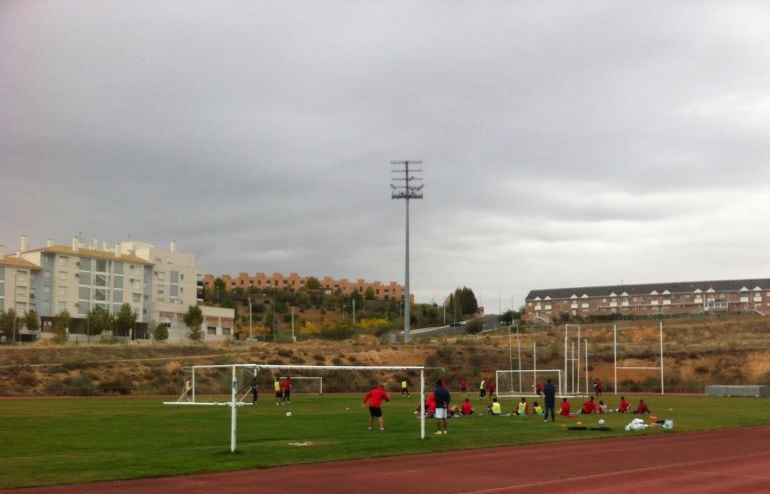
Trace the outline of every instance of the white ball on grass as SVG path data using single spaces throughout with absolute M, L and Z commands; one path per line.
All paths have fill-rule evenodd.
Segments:
M 291 417 L 292 416 L 292 412 L 291 411 L 287 411 L 286 414 L 287 417 Z
M 599 422 L 598 420 L 599 425 L 604 425 L 605 421 L 604 419 L 599 419 Z

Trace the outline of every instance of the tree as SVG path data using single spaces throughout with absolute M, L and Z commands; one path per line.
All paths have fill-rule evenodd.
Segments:
M 308 290 L 318 290 L 321 288 L 321 284 L 319 280 L 316 278 L 311 276 L 307 278 L 305 284 L 305 288 Z
M 465 325 L 465 329 L 466 333 L 471 334 L 476 334 L 482 331 L 484 327 L 484 323 L 482 318 L 477 318 L 470 321 Z
M 7 341 L 12 341 L 15 336 L 17 329 L 17 318 L 15 310 L 10 308 L 5 312 L 0 312 L 0 330 L 5 336 Z
M 23 319 L 24 325 L 28 331 L 38 331 L 40 328 L 40 319 L 38 315 L 35 310 L 31 309 L 26 312 Z
M 117 335 L 124 336 L 129 336 L 134 328 L 138 316 L 137 314 L 128 303 L 123 303 L 120 309 L 114 320 L 115 324 L 114 324 Z
M 70 323 L 70 316 L 69 311 L 63 310 L 54 316 L 52 327 L 52 332 L 54 336 L 54 341 L 58 343 L 63 343 L 67 341 L 68 337 L 67 331 Z
M 452 300 L 453 305 L 456 302 L 461 315 L 469 315 L 476 314 L 479 309 L 477 300 L 473 292 L 470 288 L 464 287 L 461 289 L 459 288 L 455 290 L 454 294 L 455 300 Z
M 198 342 L 202 341 L 204 337 L 204 333 L 201 327 L 203 323 L 203 316 L 200 307 L 191 305 L 184 317 L 184 322 L 189 329 L 188 337 L 191 341 Z
M 167 326 L 163 323 L 159 323 L 153 327 L 152 333 L 153 339 L 157 341 L 164 341 L 168 339 L 169 335 Z
M 367 287 L 365 291 L 364 296 L 366 300 L 374 300 L 375 296 L 375 294 L 374 289 L 370 286 L 368 287 Z
M 89 312 L 86 318 L 86 330 L 88 335 L 99 335 L 105 333 L 111 333 L 115 327 L 115 318 L 104 309 L 96 308 Z

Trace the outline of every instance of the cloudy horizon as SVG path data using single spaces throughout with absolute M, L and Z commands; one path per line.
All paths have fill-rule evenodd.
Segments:
M 411 288 L 418 302 L 439 302 L 456 287 L 470 287 L 490 313 L 521 306 L 529 289 L 770 277 L 763 255 L 770 242 L 765 222 L 770 215 L 770 95 L 770 5 L 762 2 L 483 1 L 479 2 L 257 1 L 6 1 L 0 4 L 0 206 L 0 241 L 11 253 L 24 233 L 37 248 L 50 237 L 66 245 L 74 235 L 117 242 L 130 238 L 193 253 L 203 271 L 214 275 L 265 272 L 404 283 L 404 201 L 390 199 L 391 160 L 423 160 L 424 199 L 410 201 Z

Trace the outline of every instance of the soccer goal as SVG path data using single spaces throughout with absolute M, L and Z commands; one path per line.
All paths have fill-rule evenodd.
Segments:
M 536 395 L 536 381 L 540 380 L 541 383 L 545 383 L 547 379 L 550 379 L 556 388 L 560 395 L 562 395 L 562 381 L 561 377 L 562 373 L 560 369 L 531 369 L 527 370 L 496 370 L 496 393 L 499 397 L 528 396 Z
M 236 448 L 237 412 L 238 407 L 253 404 L 245 399 L 249 392 L 242 393 L 243 386 L 249 384 L 242 382 L 244 376 L 253 376 L 248 379 L 257 378 L 262 371 L 287 374 L 302 373 L 317 374 L 328 371 L 380 372 L 395 371 L 419 371 L 420 379 L 420 393 L 423 398 L 420 402 L 419 434 L 421 439 L 425 439 L 425 412 L 424 408 L 425 386 L 425 366 L 341 366 L 245 364 L 225 364 L 221 365 L 200 365 L 192 366 L 188 392 L 183 392 L 183 400 L 164 402 L 165 405 L 204 406 L 225 406 L 230 408 L 230 451 L 234 452 Z M 229 378 L 229 394 L 223 394 L 223 377 Z M 291 375 L 292 382 L 301 376 Z

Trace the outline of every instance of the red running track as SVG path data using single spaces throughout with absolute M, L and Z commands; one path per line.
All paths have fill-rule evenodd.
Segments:
M 68 493 L 132 494 L 136 493 L 189 494 L 223 492 L 230 494 L 253 493 L 288 493 L 339 494 L 352 493 L 381 494 L 434 492 L 444 494 L 462 493 L 481 494 L 523 493 L 533 489 L 563 492 L 596 494 L 626 492 L 667 493 L 768 493 L 770 487 L 770 426 L 692 433 L 661 433 L 655 435 L 594 440 L 350 461 L 188 476 L 25 489 L 6 492 L 63 494 Z M 452 441 L 451 433 L 435 440 Z

